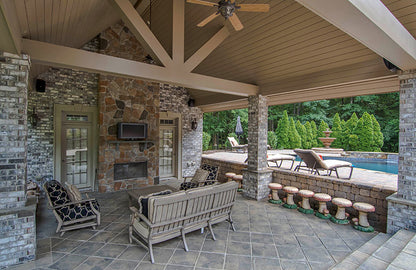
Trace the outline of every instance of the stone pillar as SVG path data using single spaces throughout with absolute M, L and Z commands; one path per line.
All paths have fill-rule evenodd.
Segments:
M 268 185 L 272 180 L 272 171 L 267 168 L 267 122 L 268 112 L 267 101 L 265 97 L 259 95 L 257 96 L 249 96 L 248 115 L 249 116 L 248 123 L 248 167 L 243 173 L 243 178 L 244 196 L 254 199 L 260 200 L 268 196 L 269 192 Z
M 403 72 L 399 75 L 400 83 L 400 122 L 399 145 L 399 161 L 398 184 L 398 192 L 388 197 L 387 196 L 388 206 L 388 216 L 387 233 L 393 233 L 403 228 L 412 230 L 416 230 L 416 70 Z
M 0 268 L 11 265 L 34 259 L 36 246 L 35 239 L 36 239 L 35 214 L 36 205 L 27 205 L 25 192 L 26 188 L 27 160 L 27 106 L 29 62 L 28 56 L 22 55 L 22 56 L 5 53 L 0 51 L 0 124 L 1 128 L 0 137 Z

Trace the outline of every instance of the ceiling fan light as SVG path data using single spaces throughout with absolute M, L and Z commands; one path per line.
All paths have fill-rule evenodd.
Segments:
M 228 17 L 232 16 L 235 10 L 239 8 L 240 7 L 235 6 L 235 3 L 232 3 L 228 0 L 220 0 L 222 1 L 218 2 L 218 11 L 223 17 L 227 19 Z

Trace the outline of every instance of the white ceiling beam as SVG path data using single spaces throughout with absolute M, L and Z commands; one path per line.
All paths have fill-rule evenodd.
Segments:
M 376 53 L 385 58 L 403 70 L 416 69 L 416 41 L 413 37 L 407 30 L 387 8 L 380 0 L 295 0 L 329 22 L 354 38 Z
M 15 54 L 21 54 L 21 36 L 19 23 L 17 18 L 16 8 L 13 0 L 0 0 L 0 50 L 3 51 Z
M 184 48 L 185 32 L 184 34 L 185 28 L 185 0 L 173 0 L 173 21 L 172 44 L 172 57 L 175 65 L 182 67 L 184 62 Z
M 129 29 L 148 53 L 156 60 L 158 59 L 162 65 L 166 67 L 171 66 L 173 62 L 169 55 L 152 32 L 145 22 L 134 8 L 129 0 L 111 0 L 111 1 L 118 12 L 122 19 Z
M 91 52 L 52 44 L 26 39 L 22 39 L 22 51 L 30 55 L 32 62 L 59 67 L 76 69 L 91 72 L 118 76 L 130 78 L 137 78 L 150 81 L 162 82 L 185 87 L 214 92 L 229 94 L 246 97 L 250 95 L 256 95 L 258 92 L 258 86 L 232 81 L 196 74 L 184 72 L 180 69 L 168 68 L 143 63 L 111 56 Z
M 231 34 L 227 28 L 228 27 L 224 27 L 221 29 L 212 37 L 197 51 L 185 62 L 184 70 L 190 72 L 194 69 L 211 53 Z

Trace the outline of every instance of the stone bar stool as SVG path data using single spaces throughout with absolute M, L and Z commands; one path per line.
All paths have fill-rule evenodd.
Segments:
M 375 208 L 373 205 L 366 203 L 360 202 L 358 202 L 353 204 L 353 208 L 359 211 L 359 216 L 358 221 L 353 219 L 354 223 L 355 223 L 353 227 L 358 230 L 365 232 L 373 232 L 374 228 L 370 225 L 368 221 L 367 216 L 369 212 L 375 212 Z
M 333 222 L 339 224 L 347 224 L 350 222 L 349 221 L 345 212 L 345 208 L 350 207 L 352 206 L 352 202 L 350 200 L 343 198 L 334 198 L 332 201 L 332 203 L 338 206 L 338 208 L 335 216 L 333 216 L 329 219 Z
M 227 177 L 227 182 L 229 182 L 233 180 L 233 176 L 234 176 L 237 174 L 232 172 L 227 172 L 225 175 L 226 179 Z
M 235 175 L 231 178 L 238 183 L 238 187 L 237 191 L 240 192 L 242 192 L 242 184 L 243 176 L 241 175 Z
M 309 198 L 313 197 L 314 196 L 314 192 L 309 190 L 300 190 L 298 194 L 302 197 L 302 201 L 300 206 L 298 209 L 298 211 L 303 213 L 306 214 L 313 214 L 314 212 L 314 210 L 310 208 Z
M 270 203 L 277 204 L 281 204 L 282 202 L 279 197 L 278 194 L 278 190 L 281 190 L 283 186 L 281 184 L 275 183 L 269 183 L 269 185 L 268 186 L 271 191 L 272 192 L 271 197 L 269 200 Z
M 331 216 L 327 208 L 327 202 L 331 201 L 331 196 L 327 194 L 323 193 L 318 193 L 314 194 L 314 199 L 319 202 L 319 208 L 315 215 L 316 216 L 323 219 L 329 219 Z
M 286 186 L 282 189 L 287 193 L 286 203 L 283 205 L 285 208 L 292 209 L 296 209 L 297 207 L 295 203 L 294 202 L 293 198 L 294 194 L 298 193 L 298 188 L 291 186 Z

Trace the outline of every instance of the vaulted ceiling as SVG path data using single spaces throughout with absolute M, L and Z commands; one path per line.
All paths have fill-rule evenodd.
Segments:
M 363 94 L 390 92 L 398 90 L 397 76 L 385 67 L 381 55 L 388 57 L 381 52 L 375 53 L 379 48 L 373 48 L 349 32 L 347 28 L 342 29 L 343 22 L 330 23 L 330 16 L 319 16 L 319 8 L 306 4 L 301 0 L 237 0 L 237 3 L 270 3 L 270 13 L 237 12 L 239 17 L 244 26 L 243 30 L 237 32 L 220 16 L 202 28 L 195 26 L 204 18 L 215 12 L 215 8 L 187 3 L 185 5 L 184 58 L 188 59 L 225 25 L 231 34 L 194 69 L 192 73 L 258 86 L 259 93 L 269 97 L 269 104 L 281 104 L 291 102 Z M 15 0 L 14 3 L 21 37 L 28 39 L 75 48 L 79 48 L 108 27 L 121 19 L 120 13 L 116 11 L 110 0 Z M 130 0 L 145 21 L 151 21 L 151 30 L 171 58 L 172 56 L 173 33 L 172 0 L 152 0 L 149 6 L 149 0 Z M 247 103 L 246 98 L 227 92 L 202 90 L 195 87 L 189 90 L 199 105 L 207 111 L 244 107 Z M 410 34 L 410 48 L 416 44 L 416 0 L 381 0 L 384 4 Z M 11 5 L 9 0 L 1 0 L 3 8 Z M 360 2 L 360 0 L 336 0 L 347 2 Z M 384 31 L 389 35 L 395 40 L 394 34 Z M 395 59 L 388 59 L 395 64 Z

